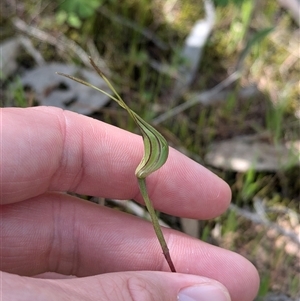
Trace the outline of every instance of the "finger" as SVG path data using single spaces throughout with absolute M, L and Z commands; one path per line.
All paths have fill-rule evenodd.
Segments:
M 15 202 L 36 196 L 50 190 L 69 191 L 90 195 L 122 199 L 135 198 L 142 203 L 134 173 L 135 169 L 142 157 L 143 146 L 141 137 L 93 119 L 67 111 L 49 107 L 39 107 L 24 109 L 1 109 L 2 129 L 2 196 L 1 200 L 2 204 Z M 226 183 L 206 169 L 171 148 L 168 161 L 162 168 L 147 179 L 148 190 L 154 204 L 157 209 L 173 215 L 179 215 L 192 218 L 207 219 L 221 214 L 228 206 L 231 196 L 229 187 Z
M 78 279 L 64 280 L 50 280 L 22 277 L 5 273 L 1 273 L 3 288 L 2 294 L 5 300 L 39 300 L 48 301 L 57 300 L 64 301 L 71 300 L 76 301 L 91 300 L 103 301 L 109 300 L 120 301 L 124 300 L 129 301 L 144 301 L 148 300 L 163 301 L 186 301 L 190 300 L 215 301 L 230 301 L 230 297 L 226 288 L 218 282 L 202 277 L 191 275 L 177 274 L 157 272 L 145 272 L 132 272 L 114 273 Z
M 87 276 L 102 273 L 131 270 L 156 270 L 169 271 L 151 224 L 127 214 L 76 199 L 67 195 L 54 193 L 16 204 L 2 206 L 1 235 L 2 247 L 0 265 L 1 270 L 22 275 L 34 275 L 49 271 L 68 275 Z M 219 281 L 227 287 L 233 299 L 238 301 L 252 300 L 244 297 L 254 296 L 258 285 L 258 277 L 255 268 L 245 259 L 237 254 L 202 242 L 170 229 L 163 229 L 169 247 L 172 258 L 178 272 L 203 276 Z

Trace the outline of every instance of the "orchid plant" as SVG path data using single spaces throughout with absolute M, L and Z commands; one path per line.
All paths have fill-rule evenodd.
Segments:
M 147 191 L 146 181 L 146 177 L 153 173 L 164 165 L 168 157 L 169 149 L 166 139 L 154 128 L 144 120 L 136 113 L 128 107 L 126 103 L 122 99 L 113 86 L 103 73 L 94 62 L 92 58 L 89 58 L 92 66 L 102 79 L 103 79 L 114 94 L 113 96 L 101 89 L 85 81 L 67 74 L 59 73 L 58 74 L 66 77 L 87 86 L 97 90 L 102 93 L 103 93 L 119 104 L 122 108 L 126 110 L 133 119 L 143 135 L 144 153 L 142 159 L 135 171 L 135 175 L 137 178 L 139 188 L 147 209 L 150 215 L 154 230 L 161 246 L 165 258 L 172 272 L 176 272 L 174 265 L 171 258 L 170 253 L 153 206 Z

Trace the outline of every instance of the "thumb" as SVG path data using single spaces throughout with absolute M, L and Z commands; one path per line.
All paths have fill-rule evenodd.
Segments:
M 80 301 L 89 300 L 105 301 L 109 300 L 118 301 L 210 301 L 230 301 L 231 299 L 227 290 L 223 285 L 216 281 L 208 278 L 198 276 L 175 273 L 142 271 L 137 272 L 127 272 L 111 273 L 89 277 L 59 280 L 41 279 L 25 277 L 3 273 L 3 300 L 41 300 L 45 301 L 52 300 L 57 300 L 61 301 L 68 300 Z M 20 296 L 28 296 L 23 298 Z M 9 298 L 14 296 L 14 299 Z

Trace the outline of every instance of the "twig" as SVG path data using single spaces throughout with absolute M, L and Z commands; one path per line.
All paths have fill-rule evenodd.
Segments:
M 110 199 L 109 202 L 122 207 L 126 210 L 130 211 L 131 212 L 135 215 L 141 218 L 146 219 L 149 221 L 151 221 L 151 219 L 150 215 L 146 210 L 130 200 L 124 201 L 125 200 Z M 163 221 L 164 220 L 159 219 L 159 224 L 164 227 L 169 228 L 171 227 Z
M 83 64 L 89 68 L 91 67 L 89 61 L 89 55 L 77 44 L 73 41 L 64 36 L 56 37 L 49 34 L 39 29 L 32 26 L 26 24 L 25 22 L 18 18 L 14 18 L 13 21 L 14 26 L 19 30 L 27 34 L 28 35 L 50 44 L 56 47 L 65 53 L 73 52 L 83 63 Z
M 195 94 L 191 96 L 189 100 L 160 115 L 151 121 L 153 125 L 157 125 L 174 116 L 195 105 L 199 103 L 206 104 L 208 104 L 210 99 L 219 93 L 227 87 L 238 79 L 240 78 L 241 74 L 239 71 L 236 71 L 227 78 L 210 90 L 200 93 Z
M 266 208 L 265 208 L 267 212 L 273 212 L 281 214 L 285 214 L 289 216 L 289 219 L 292 226 L 296 226 L 299 224 L 300 220 L 300 215 L 298 214 L 293 210 L 283 206 L 279 205 L 275 206 L 273 206 Z
M 247 219 L 252 221 L 252 222 L 257 224 L 261 224 L 268 228 L 274 229 L 278 234 L 287 237 L 299 246 L 300 246 L 300 240 L 299 238 L 294 232 L 286 230 L 277 224 L 269 221 L 266 217 L 264 213 L 258 211 L 264 208 L 260 206 L 257 213 L 253 213 L 247 210 L 243 209 L 240 208 L 233 204 L 230 204 L 230 209 L 234 211 L 239 215 Z M 259 201 L 256 200 L 254 203 Z
M 29 38 L 22 36 L 20 37 L 20 41 L 23 46 L 27 51 L 33 58 L 38 66 L 43 66 L 45 63 L 45 61 L 43 57 L 40 52 L 36 50 L 31 41 Z

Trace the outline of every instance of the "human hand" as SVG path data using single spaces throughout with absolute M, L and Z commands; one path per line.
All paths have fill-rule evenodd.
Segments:
M 72 197 L 67 192 L 121 199 L 133 199 L 142 202 L 134 172 L 142 156 L 143 150 L 142 138 L 133 134 L 96 120 L 70 112 L 50 107 L 37 107 L 25 109 L 9 108 L 1 109 L 0 115 L 1 127 L 1 244 L 0 263 L 3 300 L 72 300 L 181 301 L 194 300 L 225 301 L 228 291 L 232 301 L 250 301 L 254 299 L 258 286 L 258 275 L 252 264 L 238 254 L 210 245 L 171 229 L 164 229 L 164 234 L 178 273 L 170 273 L 151 224 L 136 217 Z M 177 216 L 200 219 L 215 218 L 227 209 L 231 195 L 227 184 L 203 167 L 171 148 L 168 161 L 162 168 L 146 179 L 150 197 L 156 209 Z M 49 271 L 79 277 L 70 279 L 39 279 L 32 276 Z

